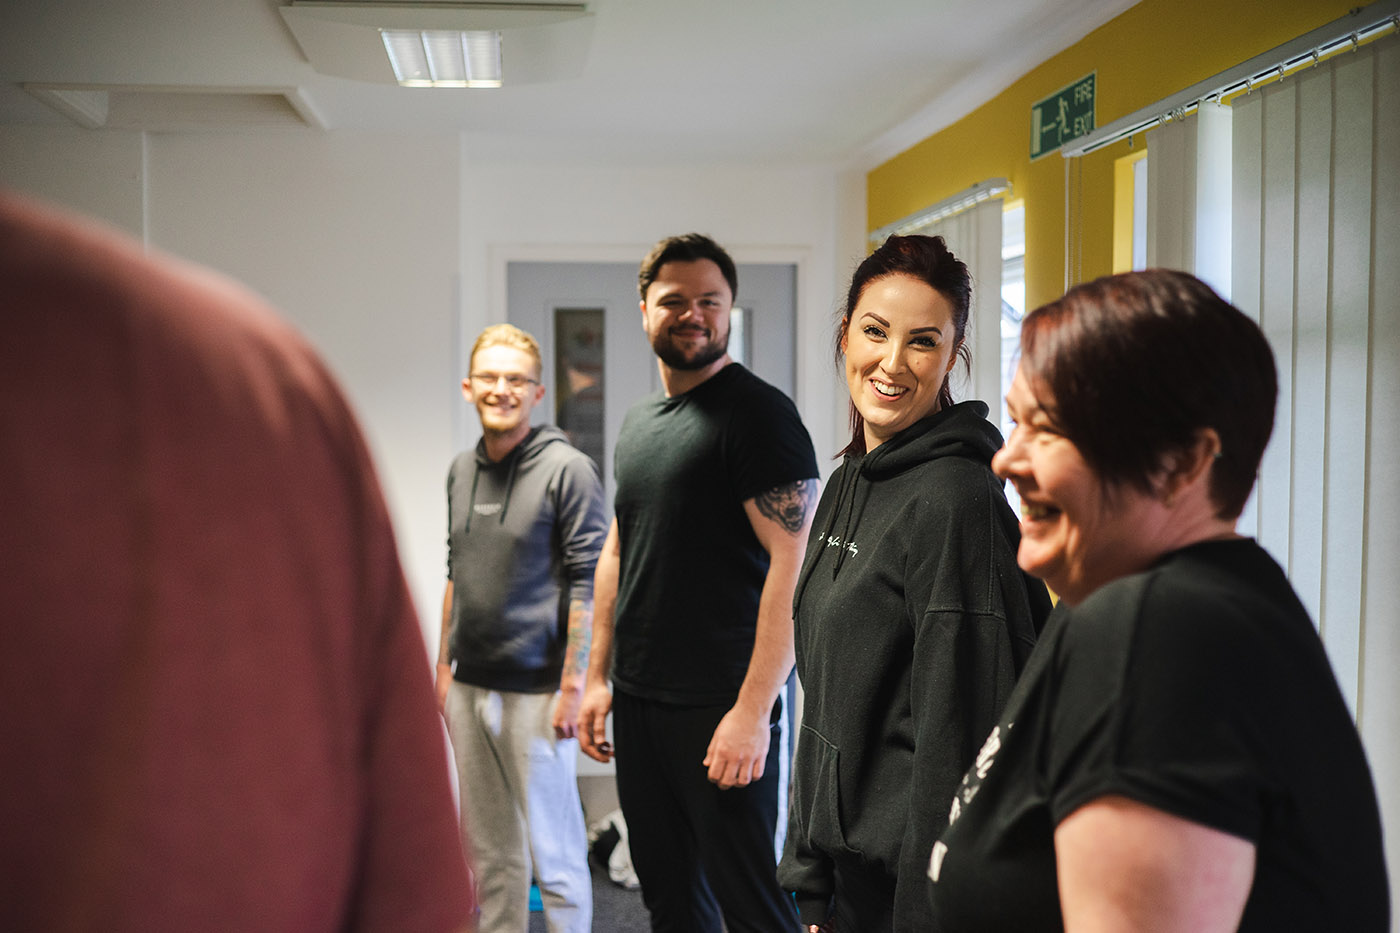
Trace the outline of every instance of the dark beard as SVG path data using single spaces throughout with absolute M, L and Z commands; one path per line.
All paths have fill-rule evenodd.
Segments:
M 675 346 L 667 331 L 652 339 L 652 346 L 657 357 L 671 369 L 679 371 L 695 371 L 703 369 L 727 354 L 728 336 L 727 332 L 722 341 L 712 341 L 703 349 L 691 356 L 687 356 Z

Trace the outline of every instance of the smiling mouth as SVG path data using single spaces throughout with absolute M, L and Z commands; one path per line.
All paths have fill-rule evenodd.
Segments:
M 1031 503 L 1023 499 L 1021 503 L 1021 510 L 1023 519 L 1034 521 L 1041 521 L 1050 519 L 1060 514 L 1060 510 L 1047 505 Z
M 877 379 L 871 379 L 869 382 L 873 389 L 882 397 L 891 399 L 898 398 L 907 392 L 907 388 L 889 384 Z

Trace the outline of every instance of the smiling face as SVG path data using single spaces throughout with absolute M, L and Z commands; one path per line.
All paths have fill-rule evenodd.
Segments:
M 644 300 L 640 304 L 644 326 L 655 353 L 666 366 L 683 371 L 698 371 L 719 363 L 726 357 L 730 330 L 729 317 L 733 302 L 733 294 L 719 266 L 708 258 L 692 261 L 674 261 L 663 264 L 647 289 Z
M 532 410 L 543 397 L 545 390 L 539 383 L 538 361 L 529 353 L 514 346 L 490 345 L 479 348 L 472 357 L 471 374 L 462 383 L 464 398 L 476 408 L 490 449 L 502 448 L 507 451 L 528 434 Z M 511 389 L 510 382 L 520 383 L 518 388 Z
M 1026 377 L 1023 367 L 1019 366 L 1006 400 L 1015 428 L 991 464 L 995 473 L 1013 484 L 1022 502 L 1021 529 L 1018 564 L 1025 571 L 1041 579 L 1069 605 L 1076 605 L 1105 582 L 1146 568 L 1166 550 L 1169 510 L 1159 499 L 1127 483 L 1106 488 L 1099 473 L 1091 467 L 1073 441 L 1058 431 Z
M 939 391 L 955 361 L 955 329 L 952 305 L 944 296 L 922 280 L 900 273 L 872 280 L 863 291 L 845 326 L 841 342 L 849 391 L 854 406 L 863 419 L 867 452 L 939 409 Z

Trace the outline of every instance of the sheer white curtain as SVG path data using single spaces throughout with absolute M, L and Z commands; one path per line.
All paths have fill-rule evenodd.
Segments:
M 972 359 L 970 379 L 966 384 L 956 378 L 953 384 L 954 397 L 958 402 L 972 397 L 986 401 L 990 410 L 989 420 L 997 422 L 1001 395 L 1001 340 L 1002 222 L 1003 200 L 998 197 L 986 200 L 958 213 L 905 232 L 943 237 L 950 250 L 967 265 L 973 281 L 973 295 L 966 336 Z

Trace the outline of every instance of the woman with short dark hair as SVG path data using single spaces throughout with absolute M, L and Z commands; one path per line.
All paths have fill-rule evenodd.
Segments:
M 1387 885 L 1376 795 L 1358 734 L 1311 621 L 1279 566 L 1258 544 L 1234 531 L 1272 427 L 1277 382 L 1272 354 L 1258 326 L 1195 278 L 1180 272 L 1153 270 L 1101 278 L 1029 314 L 1023 325 L 1021 362 L 1007 400 L 1017 427 L 992 464 L 1023 499 L 1019 566 L 1045 580 L 1062 599 L 1003 714 L 957 793 L 947 830 L 929 855 L 937 929 L 965 931 L 1119 930 L 1190 931 L 1388 931 Z
M 928 852 L 942 826 L 959 780 L 1000 711 L 1049 611 L 1048 593 L 1014 566 L 1018 523 L 989 464 L 1002 439 L 981 401 L 953 402 L 948 377 L 960 355 L 965 359 L 972 284 L 966 268 L 937 237 L 895 236 L 862 262 L 855 274 L 837 332 L 837 353 L 850 391 L 852 436 L 843 464 L 828 481 L 815 517 L 794 604 L 797 668 L 806 696 L 794 770 L 793 801 L 780 879 L 796 896 L 805 929 L 831 928 L 849 933 L 924 929 L 928 918 L 925 877 Z

